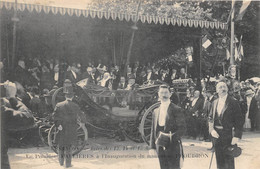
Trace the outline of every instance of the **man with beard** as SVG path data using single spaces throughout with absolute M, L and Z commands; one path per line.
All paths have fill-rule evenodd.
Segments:
M 151 150 L 149 150 L 149 155 L 154 155 L 158 154 L 160 165 L 160 169 L 179 169 L 182 167 L 183 157 L 184 159 L 181 140 L 181 136 L 185 133 L 186 128 L 183 110 L 178 106 L 172 103 L 171 103 L 170 99 L 171 95 L 169 87 L 166 85 L 161 85 L 158 92 L 159 98 L 161 103 L 159 108 L 155 109 L 153 113 L 152 125 L 151 134 L 150 144 Z
M 228 95 L 228 88 L 226 82 L 219 82 L 216 86 L 216 91 L 218 94 L 219 98 L 214 101 L 212 105 L 209 117 L 209 132 L 213 138 L 215 147 L 217 166 L 218 169 L 234 169 L 235 167 L 234 161 L 234 157 L 228 154 L 227 150 L 229 146 L 237 144 L 239 140 L 242 136 L 243 124 L 243 119 L 240 107 L 238 101 Z M 233 132 L 234 130 L 234 136 Z

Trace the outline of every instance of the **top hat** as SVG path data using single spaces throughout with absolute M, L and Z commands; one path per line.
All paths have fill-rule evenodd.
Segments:
M 237 144 L 233 145 L 231 145 L 227 147 L 226 148 L 225 150 L 227 155 L 234 157 L 237 157 L 241 155 L 242 151 L 242 149 L 241 148 L 237 146 Z

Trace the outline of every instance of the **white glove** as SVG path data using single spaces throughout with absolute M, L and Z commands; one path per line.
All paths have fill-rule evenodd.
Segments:
M 212 130 L 212 132 L 210 133 L 212 137 L 217 138 L 219 138 L 219 134 L 215 131 L 217 130 Z
M 155 149 L 150 149 L 149 151 L 149 155 L 152 156 L 157 156 L 157 153 Z
M 59 125 L 58 128 L 58 130 L 62 130 L 63 129 L 61 125 Z
M 233 137 L 232 140 L 231 145 L 233 145 L 238 144 L 239 140 L 239 138 L 235 137 Z

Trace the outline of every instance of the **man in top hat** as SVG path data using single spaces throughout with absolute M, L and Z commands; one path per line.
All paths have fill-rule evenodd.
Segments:
M 161 103 L 159 108 L 155 109 L 152 116 L 152 125 L 150 141 L 150 146 L 151 150 L 149 150 L 149 155 L 154 155 L 158 154 L 160 165 L 160 169 L 179 169 L 182 167 L 183 157 L 183 152 L 182 148 L 181 137 L 185 132 L 186 128 L 184 114 L 183 109 L 176 105 L 171 103 L 170 99 L 171 95 L 170 91 L 169 86 L 165 85 L 161 85 L 158 92 L 159 98 Z M 162 137 L 163 134 L 167 137 Z
M 214 140 L 215 149 L 217 165 L 218 169 L 234 169 L 235 167 L 234 161 L 234 157 L 229 155 L 227 149 L 232 145 L 237 144 L 239 140 L 242 136 L 243 126 L 243 119 L 240 107 L 238 101 L 228 95 L 228 88 L 225 82 L 220 81 L 216 86 L 216 91 L 218 94 L 219 98 L 214 101 L 212 105 L 209 117 L 209 132 Z M 234 135 L 232 134 L 234 130 Z
M 77 117 L 79 116 L 81 120 L 80 126 L 85 124 L 81 123 L 86 121 L 84 114 L 80 109 L 80 108 L 77 104 L 72 101 L 72 100 L 74 96 L 73 90 L 69 89 L 64 90 L 66 91 L 65 96 L 66 100 L 57 104 L 54 110 L 53 117 L 56 126 L 58 130 L 58 132 L 56 136 L 56 143 L 58 144 L 58 148 L 59 162 L 61 166 L 64 165 L 64 159 L 65 161 L 65 166 L 66 168 L 71 167 L 72 154 L 72 148 L 71 150 L 72 145 L 75 145 L 77 140 Z

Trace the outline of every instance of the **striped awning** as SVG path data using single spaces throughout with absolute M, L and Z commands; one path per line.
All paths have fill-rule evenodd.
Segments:
M 57 1 L 61 3 L 52 3 L 49 1 L 45 1 L 50 3 L 39 3 L 43 1 L 23 0 L 24 1 L 19 0 L 17 4 L 17 10 L 20 11 L 28 10 L 30 12 L 35 12 L 39 13 L 43 12 L 47 14 L 51 13 L 56 15 L 57 14 L 73 16 L 74 15 L 78 17 L 81 16 L 94 18 L 96 17 L 100 19 L 104 18 L 107 19 L 117 20 L 124 21 L 122 20 L 131 21 L 139 21 L 143 23 L 147 22 L 147 23 L 151 24 L 151 23 L 164 25 L 163 24 L 176 26 L 193 27 L 198 28 L 198 27 L 202 28 L 221 29 L 223 30 L 228 28 L 227 24 L 222 22 L 216 21 L 192 20 L 194 19 L 176 18 L 162 17 L 151 15 L 140 15 L 124 13 L 119 12 L 107 11 L 101 11 L 89 9 L 83 5 L 78 3 L 81 1 L 63 1 L 68 3 L 64 3 L 63 4 L 61 0 L 57 0 L 51 2 L 56 2 Z M 15 5 L 14 0 L 0 0 L 0 9 L 5 8 L 8 10 L 14 9 Z

